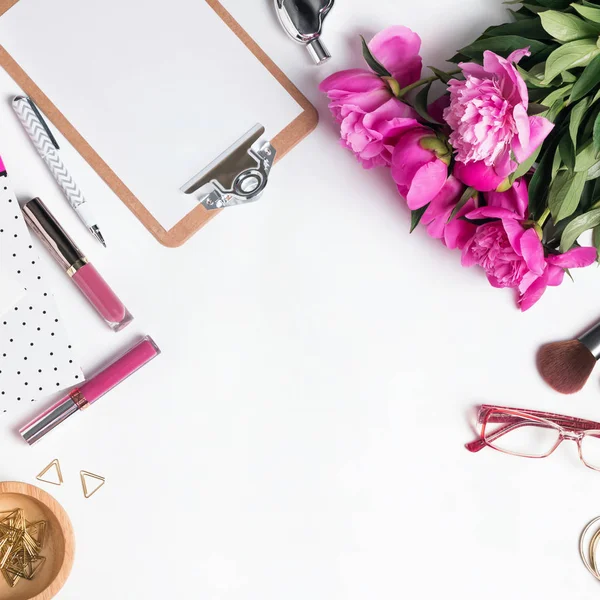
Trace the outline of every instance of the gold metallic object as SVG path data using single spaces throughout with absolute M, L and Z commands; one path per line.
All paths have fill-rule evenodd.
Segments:
M 36 477 L 37 480 L 54 485 L 60 486 L 63 482 L 63 478 L 62 473 L 58 459 L 54 459 L 51 463 L 40 472 Z M 52 468 L 55 468 L 57 479 L 59 481 L 55 481 L 48 479 L 44 479 L 44 477 Z
M 73 276 L 77 271 L 88 263 L 88 259 L 86 257 L 82 257 L 82 258 L 78 260 L 70 266 L 69 267 L 67 271 L 67 275 L 70 277 L 74 277 Z
M 46 558 L 40 555 L 43 547 L 47 526 L 47 521 L 39 521 L 31 523 L 26 520 L 23 509 L 15 509 L 10 511 L 0 512 L 0 572 L 10 587 L 15 587 L 21 579 L 32 580 L 45 563 Z
M 83 394 L 79 389 L 75 389 L 68 395 L 75 404 L 79 410 L 83 410 L 89 407 L 89 403 Z
M 80 474 L 84 496 L 86 499 L 91 497 L 93 495 L 103 486 L 105 482 L 105 478 L 101 476 L 82 470 Z M 86 478 L 90 478 L 96 480 L 100 482 L 91 492 L 88 487 Z

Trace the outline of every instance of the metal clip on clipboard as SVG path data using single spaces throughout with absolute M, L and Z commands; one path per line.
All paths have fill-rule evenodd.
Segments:
M 267 184 L 269 174 L 277 152 L 270 142 L 261 142 L 260 138 L 264 135 L 265 129 L 261 124 L 257 124 L 234 144 L 199 173 L 180 188 L 182 192 L 193 195 L 208 211 L 252 202 L 259 199 Z

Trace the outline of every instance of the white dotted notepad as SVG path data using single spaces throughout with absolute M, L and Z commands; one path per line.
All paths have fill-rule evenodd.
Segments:
M 0 315 L 0 415 L 11 412 L 23 404 L 31 402 L 82 381 L 83 376 L 76 359 L 74 351 L 66 335 L 56 303 L 49 289 L 45 287 L 44 274 L 38 265 L 38 257 L 32 245 L 29 232 L 5 171 L 0 160 L 0 263 L 3 273 L 25 290 L 19 301 Z

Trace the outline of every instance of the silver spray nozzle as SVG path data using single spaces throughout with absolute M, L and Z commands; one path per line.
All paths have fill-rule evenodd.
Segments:
M 274 0 L 277 14 L 285 31 L 292 39 L 306 47 L 316 65 L 320 65 L 327 61 L 331 56 L 326 47 L 320 39 L 324 19 L 333 7 L 334 0 Z

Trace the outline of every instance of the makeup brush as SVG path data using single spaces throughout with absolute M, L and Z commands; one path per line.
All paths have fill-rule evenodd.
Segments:
M 582 389 L 590 375 L 597 361 L 600 357 L 600 322 L 577 339 L 547 344 L 541 347 L 538 353 L 537 360 L 538 369 L 543 379 L 555 390 L 564 394 L 572 394 Z

